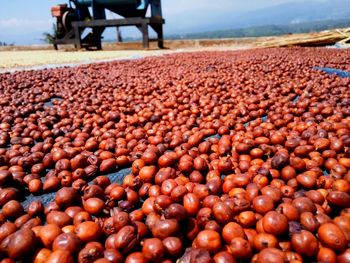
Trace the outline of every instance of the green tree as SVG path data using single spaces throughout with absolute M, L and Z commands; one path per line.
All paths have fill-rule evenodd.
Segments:
M 14 43 L 8 43 L 4 41 L 0 41 L 0 46 L 14 46 Z
M 52 31 L 51 33 L 49 32 L 45 32 L 43 33 L 43 37 L 42 41 L 48 44 L 53 44 L 53 40 L 55 39 L 56 33 L 57 32 L 55 24 L 54 23 L 52 27 Z

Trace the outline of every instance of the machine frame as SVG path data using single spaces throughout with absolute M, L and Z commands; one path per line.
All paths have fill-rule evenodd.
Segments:
M 90 19 L 80 20 L 82 18 L 76 17 L 71 23 L 71 27 L 62 34 L 62 31 L 60 34 L 56 33 L 53 42 L 54 48 L 58 50 L 58 45 L 67 44 L 74 44 L 75 48 L 79 49 L 84 48 L 90 49 L 95 48 L 98 50 L 102 49 L 102 44 L 101 37 L 105 28 L 109 27 L 136 26 L 142 34 L 142 42 L 144 48 L 149 48 L 149 43 L 152 41 L 156 41 L 159 48 L 164 48 L 163 25 L 165 21 L 162 16 L 161 9 L 161 0 L 142 0 L 146 6 L 143 14 L 137 10 L 134 12 L 126 10 L 122 10 L 122 15 L 127 17 L 120 19 L 107 19 L 106 20 L 104 10 L 101 16 L 101 10 L 97 9 L 94 5 L 95 0 L 92 0 L 92 14 L 91 16 L 87 7 L 78 7 L 76 0 L 70 0 L 67 8 L 70 12 L 85 11 L 85 16 L 89 15 Z M 64 23 L 62 14 L 61 16 L 56 15 L 57 21 L 57 28 L 62 27 Z M 149 26 L 157 33 L 157 38 L 153 39 L 149 38 Z M 83 33 L 86 28 L 91 28 L 92 30 L 88 37 L 82 38 Z M 151 7 L 151 17 L 146 17 L 145 15 L 149 4 Z M 152 5 L 154 1 L 158 2 L 156 8 Z M 141 16 L 134 17 L 135 14 L 140 15 L 141 13 Z M 74 2 L 75 8 L 71 7 Z

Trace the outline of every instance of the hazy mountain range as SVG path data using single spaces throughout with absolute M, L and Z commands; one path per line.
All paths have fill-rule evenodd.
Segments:
M 293 24 L 308 22 L 318 20 L 350 19 L 350 0 L 315 1 L 308 1 L 306 0 L 302 2 L 298 1 L 281 4 L 258 10 L 246 12 L 236 15 L 232 13 L 232 10 L 227 10 L 218 14 L 219 13 L 209 13 L 200 25 L 193 26 L 187 28 L 187 32 L 180 32 L 183 33 L 190 33 L 206 31 L 217 30 L 240 28 L 256 26 L 270 25 Z M 186 12 L 181 16 L 176 19 L 181 21 L 187 16 Z M 171 33 L 181 33 L 179 32 L 168 32 Z
M 253 26 L 241 28 L 218 30 L 206 31 L 193 33 L 183 34 L 174 34 L 166 36 L 169 39 L 194 39 L 227 38 L 254 37 L 283 35 L 294 33 L 303 33 L 316 32 L 329 29 L 336 28 L 341 28 L 350 27 L 350 19 L 339 19 L 337 20 L 320 20 L 308 22 L 304 22 L 289 24 L 273 25 Z
M 294 23 L 307 22 L 315 20 L 329 20 L 345 18 L 350 18 L 350 0 L 336 0 L 324 2 L 310 1 L 305 0 L 305 3 L 300 4 L 300 2 L 282 4 L 272 7 L 248 13 L 228 21 L 231 26 L 234 22 L 240 27 L 261 25 L 264 24 L 279 24 Z

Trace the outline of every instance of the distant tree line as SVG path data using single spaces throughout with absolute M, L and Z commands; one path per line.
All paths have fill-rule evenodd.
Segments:
M 0 41 L 0 46 L 14 46 L 14 43 L 9 43 L 2 41 Z
M 52 26 L 52 32 L 45 32 L 42 34 L 43 38 L 41 39 L 44 43 L 49 44 L 53 44 L 54 39 L 57 34 L 57 29 L 54 23 Z

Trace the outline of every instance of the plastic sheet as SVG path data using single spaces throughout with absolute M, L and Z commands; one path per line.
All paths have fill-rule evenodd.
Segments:
M 293 99 L 293 103 L 297 103 L 299 101 L 300 97 L 301 96 L 296 96 L 294 100 Z
M 209 136 L 204 139 L 206 141 L 207 141 L 212 138 L 216 138 L 220 139 L 222 137 L 220 135 L 216 134 L 215 135 Z
M 51 98 L 50 101 L 45 102 L 44 105 L 44 106 L 49 107 L 53 107 L 54 106 L 53 101 L 60 101 L 64 99 L 57 97 L 53 97 L 55 98 Z
M 314 69 L 324 72 L 331 75 L 335 74 L 336 75 L 343 78 L 350 77 L 350 72 L 345 71 L 337 69 L 324 67 L 314 67 Z

